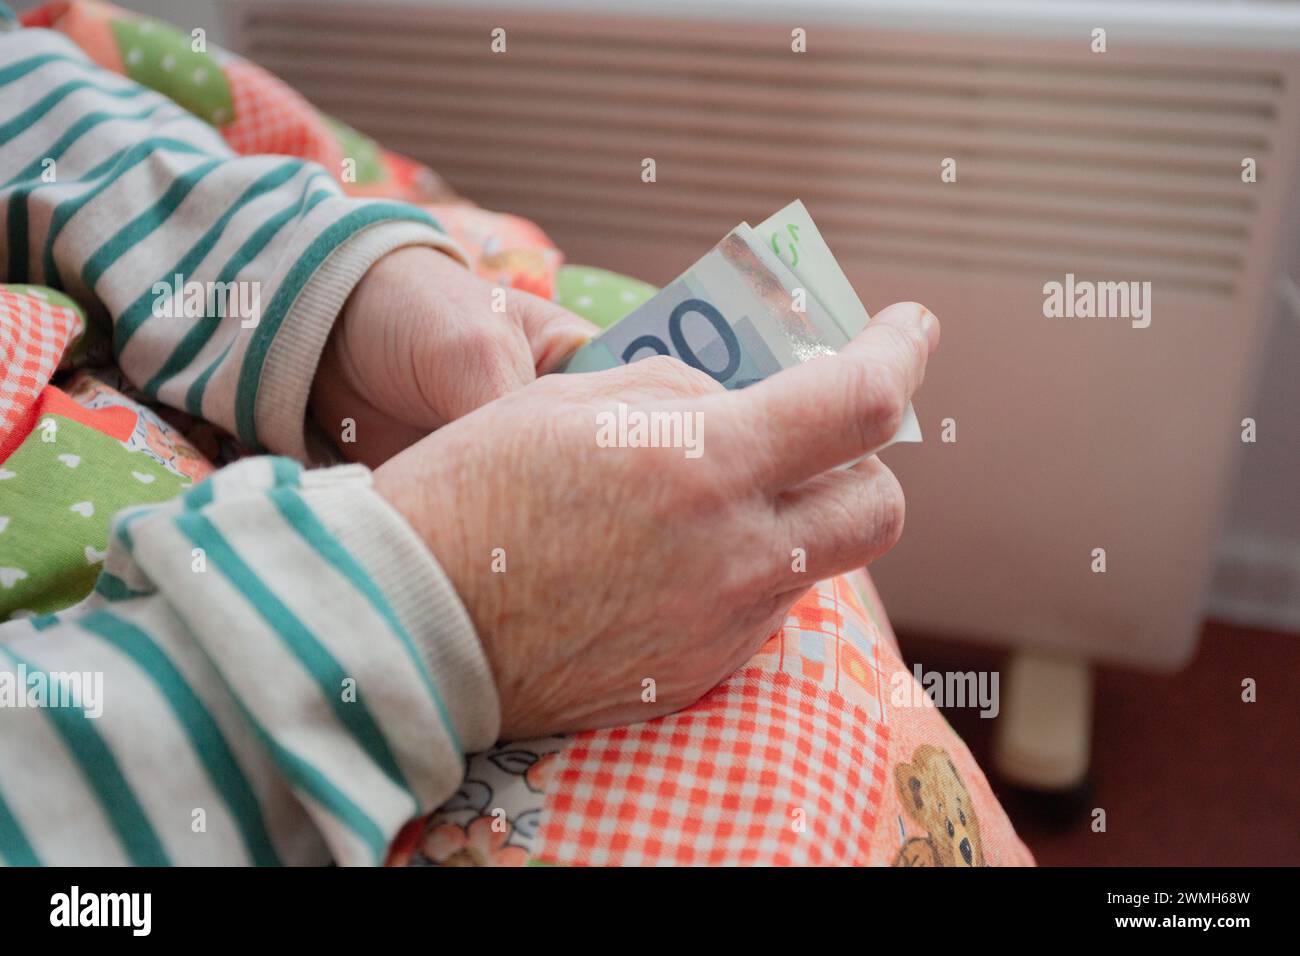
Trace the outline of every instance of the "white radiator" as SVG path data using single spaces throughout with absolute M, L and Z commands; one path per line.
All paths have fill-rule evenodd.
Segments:
M 998 643 L 1062 648 L 1094 659 L 1169 668 L 1192 653 L 1213 551 L 1252 393 L 1248 387 L 1285 234 L 1292 231 L 1300 112 L 1300 8 L 1296 4 L 897 2 L 817 3 L 485 3 L 231 0 L 235 46 L 289 81 L 320 107 L 434 167 L 463 195 L 538 220 L 573 261 L 601 265 L 664 283 L 741 220 L 757 221 L 795 197 L 803 198 L 871 311 L 904 297 L 925 301 L 944 321 L 944 342 L 916 404 L 928 440 L 885 453 L 908 493 L 907 529 L 898 548 L 872 569 L 896 624 Z M 1043 317 L 1043 284 L 1076 279 L 1152 282 L 1153 323 Z M 806 29 L 808 53 L 791 52 L 792 29 Z M 942 419 L 956 419 L 957 442 L 940 442 Z M 643 158 L 656 159 L 657 183 L 641 182 Z M 1242 183 L 1242 159 L 1257 161 L 1258 182 Z M 506 53 L 491 52 L 492 29 L 506 30 Z M 956 182 L 941 182 L 941 162 L 956 159 Z M 1107 572 L 1092 572 L 1094 548 L 1105 548 Z M 1106 30 L 1106 53 L 1093 52 L 1093 28 Z

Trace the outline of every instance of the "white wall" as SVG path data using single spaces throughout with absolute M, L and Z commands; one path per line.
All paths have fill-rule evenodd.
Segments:
M 1300 632 L 1300 285 L 1290 306 L 1279 305 L 1277 320 L 1260 367 L 1260 383 L 1254 406 L 1243 410 L 1242 417 L 1254 417 L 1258 428 L 1257 443 L 1246 445 L 1230 518 L 1221 543 L 1219 565 L 1207 609 L 1216 616 L 1250 625 Z M 1300 276 L 1300 264 L 1292 272 Z

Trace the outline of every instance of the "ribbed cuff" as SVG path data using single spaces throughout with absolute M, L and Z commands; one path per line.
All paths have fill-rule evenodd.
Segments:
M 414 222 L 388 221 L 363 229 L 332 252 L 305 284 L 269 349 L 255 404 L 255 423 L 259 442 L 269 450 L 305 462 L 322 460 L 318 442 L 310 437 L 307 428 L 307 408 L 312 384 L 328 337 L 349 295 L 371 265 L 390 252 L 406 246 L 427 246 L 436 248 L 465 263 L 465 254 L 451 238 L 426 225 Z
M 455 725 L 454 730 L 466 754 L 482 750 L 496 742 L 500 729 L 500 707 L 495 681 L 469 615 L 437 561 L 409 525 L 389 503 L 372 490 L 369 470 L 357 464 L 304 472 L 301 482 L 305 496 L 326 527 L 370 574 L 414 642 Z

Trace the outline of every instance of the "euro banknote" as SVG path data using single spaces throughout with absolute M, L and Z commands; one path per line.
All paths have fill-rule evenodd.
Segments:
M 711 376 L 728 389 L 744 388 L 779 371 L 818 356 L 834 354 L 869 323 L 869 316 L 801 202 L 796 201 L 754 228 L 742 222 L 679 277 L 579 350 L 562 370 L 567 373 L 599 371 L 656 354 L 671 355 Z M 922 438 L 910 404 L 901 427 L 886 445 Z
M 771 248 L 807 289 L 838 322 L 846 336 L 851 339 L 863 331 L 870 321 L 870 316 L 811 217 L 801 200 L 796 200 L 761 223 L 755 230 L 760 239 Z M 920 442 L 922 438 L 920 427 L 913 408 L 909 402 L 899 428 L 886 445 L 902 442 Z

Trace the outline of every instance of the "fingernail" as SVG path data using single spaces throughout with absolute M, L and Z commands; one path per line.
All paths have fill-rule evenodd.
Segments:
M 939 337 L 939 324 L 936 316 L 927 309 L 923 309 L 921 319 L 921 329 L 929 344 L 930 351 L 933 352 L 938 345 Z

